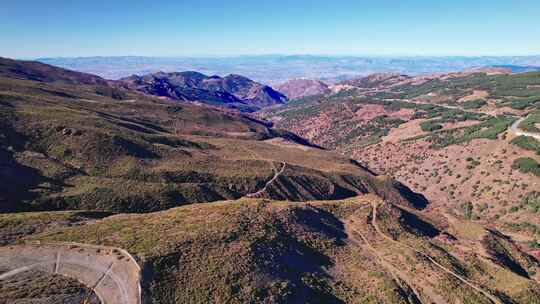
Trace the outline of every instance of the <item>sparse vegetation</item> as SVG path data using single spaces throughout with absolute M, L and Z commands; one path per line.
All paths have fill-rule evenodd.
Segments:
M 432 134 L 427 137 L 428 141 L 432 142 L 432 147 L 440 149 L 450 145 L 462 143 L 470 141 L 473 139 L 484 138 L 493 140 L 497 139 L 497 136 L 507 130 L 507 129 L 515 119 L 510 117 L 498 116 L 500 117 L 493 118 L 481 123 L 468 127 L 439 132 Z
M 442 129 L 443 127 L 442 125 L 433 121 L 425 121 L 420 124 L 422 130 L 426 132 L 431 132 L 433 131 Z
M 463 108 L 466 109 L 477 109 L 482 107 L 488 103 L 483 99 L 475 99 L 477 100 L 472 100 L 464 102 L 463 104 Z

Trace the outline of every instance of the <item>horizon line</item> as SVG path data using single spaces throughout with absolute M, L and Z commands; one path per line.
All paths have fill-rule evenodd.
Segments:
M 98 58 L 168 58 L 173 59 L 177 58 L 194 59 L 220 58 L 222 59 L 231 58 L 254 57 L 313 57 L 346 58 L 494 58 L 527 57 L 540 57 L 540 53 L 536 54 L 525 54 L 487 55 L 454 55 L 450 54 L 446 55 L 412 54 L 389 54 L 385 55 L 369 54 L 328 54 L 306 53 L 299 54 L 289 53 L 270 53 L 268 54 L 243 54 L 217 55 L 95 55 L 73 56 L 54 56 L 22 57 L 10 57 L 14 59 L 25 60 L 63 59 L 75 59 Z

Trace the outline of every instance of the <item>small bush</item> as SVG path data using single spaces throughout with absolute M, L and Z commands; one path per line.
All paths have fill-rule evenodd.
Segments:
M 481 99 L 476 99 L 478 100 L 471 100 L 463 103 L 463 108 L 466 109 L 477 109 L 487 104 L 485 100 Z
M 466 202 L 461 205 L 463 212 L 465 218 L 467 219 L 471 219 L 473 214 L 473 204 L 470 202 Z
M 531 158 L 525 157 L 524 158 L 520 158 L 516 159 L 513 163 L 513 168 L 518 170 L 523 173 L 531 173 L 539 177 L 540 177 L 540 164 L 538 164 L 535 160 Z
M 519 147 L 527 150 L 536 151 L 537 154 L 540 155 L 540 141 L 539 141 L 532 137 L 524 136 L 518 136 L 511 141 L 511 143 Z
M 540 192 L 534 191 L 532 191 L 527 194 L 522 200 L 521 204 L 525 206 L 528 206 L 534 213 L 538 213 L 539 210 L 540 212 Z
M 536 124 L 540 123 L 540 113 L 538 110 L 537 112 L 530 115 L 521 123 L 519 127 L 523 130 L 527 131 L 528 132 L 540 132 L 540 128 L 539 130 L 536 126 Z
M 433 121 L 425 121 L 420 124 L 422 131 L 429 132 L 442 129 L 443 127 L 442 125 L 437 123 Z

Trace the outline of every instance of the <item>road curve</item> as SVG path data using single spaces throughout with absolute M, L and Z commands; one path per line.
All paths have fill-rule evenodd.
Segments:
M 540 134 L 537 133 L 527 132 L 520 129 L 519 130 L 519 125 L 528 117 L 522 117 L 514 122 L 511 126 L 510 128 L 510 132 L 514 133 L 517 136 L 523 136 L 532 137 L 538 140 L 540 140 Z
M 59 274 L 76 279 L 93 290 L 103 304 L 141 304 L 141 270 L 138 264 L 130 254 L 119 248 L 72 243 L 51 243 L 45 244 L 34 243 L 30 244 L 0 247 L 0 268 L 10 270 L 0 275 L 0 282 L 24 271 L 37 270 Z

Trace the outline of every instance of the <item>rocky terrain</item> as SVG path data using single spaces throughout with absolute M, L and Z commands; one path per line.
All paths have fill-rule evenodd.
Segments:
M 536 222 L 538 143 L 527 136 L 512 133 L 513 128 L 537 133 L 538 123 L 535 94 L 537 74 L 500 76 L 474 74 L 424 79 L 379 76 L 346 85 L 335 94 L 316 95 L 251 114 L 213 105 L 216 92 L 226 92 L 237 99 L 252 100 L 254 95 L 250 82 L 242 77 L 217 78 L 195 73 L 175 73 L 159 85 L 155 75 L 125 80 L 124 84 L 49 66 L 27 62 L 5 60 L 0 73 L 0 265 L 0 302 L 18 303 L 310 303 L 539 303 L 540 293 Z M 187 86 L 196 97 L 184 103 L 158 93 L 163 89 L 183 97 Z M 464 183 L 461 189 L 450 185 L 452 177 Z M 443 190 L 428 187 L 436 178 Z M 486 183 L 486 178 L 499 178 L 501 182 Z M 466 193 L 472 193 L 470 202 L 462 201 Z M 170 91 L 169 83 L 183 88 Z M 46 77 L 34 77 L 46 69 Z
M 209 77 L 197 72 L 165 73 L 162 72 L 140 76 L 133 76 L 121 79 L 117 84 L 123 87 L 140 91 L 152 95 L 170 98 L 174 100 L 191 101 L 199 101 L 205 103 L 216 105 L 221 105 L 238 109 L 245 111 L 253 111 L 268 106 L 285 103 L 287 99 L 285 96 L 268 86 L 262 85 L 240 75 L 229 75 L 223 78 L 216 76 Z

